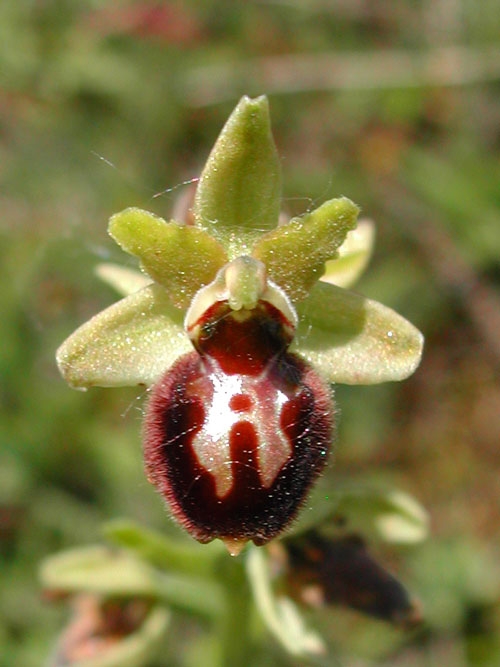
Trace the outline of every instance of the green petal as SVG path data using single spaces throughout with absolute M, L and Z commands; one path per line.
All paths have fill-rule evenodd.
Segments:
M 194 214 L 196 223 L 233 247 L 230 259 L 239 254 L 249 254 L 249 244 L 254 240 L 257 233 L 274 228 L 278 223 L 280 208 L 281 186 L 281 166 L 271 132 L 268 103 L 266 97 L 251 99 L 245 96 L 240 101 L 221 132 L 203 170 L 195 195 Z
M 127 252 L 140 258 L 142 267 L 147 274 L 166 289 L 173 304 L 179 308 L 186 308 L 197 291 L 203 286 L 212 280 L 217 272 L 227 261 L 225 252 L 222 246 L 204 230 L 191 226 L 182 225 L 176 222 L 168 222 L 146 211 L 135 208 L 128 208 L 110 219 L 109 232 L 116 242 Z
M 312 212 L 294 219 L 261 237 L 256 243 L 252 255 L 266 265 L 269 278 L 279 285 L 294 302 L 305 298 L 314 284 L 324 273 L 326 261 L 337 255 L 337 250 L 344 240 L 348 232 L 355 227 L 359 208 L 346 197 L 328 201 Z
M 92 386 L 131 386 L 139 384 L 150 385 L 157 381 L 179 355 L 193 348 L 183 330 L 183 313 L 172 306 L 164 290 L 157 285 L 151 285 L 121 300 L 100 313 L 79 328 L 61 345 L 56 355 L 61 374 L 70 385 L 76 388 L 86 388 Z
M 365 219 L 359 221 L 357 227 L 348 233 L 344 242 L 338 249 L 338 258 L 326 261 L 325 272 L 321 279 L 322 281 L 331 283 L 341 287 L 348 288 L 356 282 L 364 271 L 370 259 L 373 248 L 375 236 L 375 226 L 371 220 Z
M 295 344 L 299 352 L 319 369 L 330 382 L 353 384 L 374 384 L 387 381 L 401 380 L 412 374 L 420 362 L 423 345 L 423 336 L 413 325 L 392 310 L 379 303 L 330 284 L 318 283 L 313 289 L 308 299 L 298 305 L 299 323 Z

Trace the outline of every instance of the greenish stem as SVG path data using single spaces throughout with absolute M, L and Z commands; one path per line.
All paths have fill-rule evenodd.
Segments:
M 240 555 L 242 556 L 221 558 L 219 573 L 219 580 L 224 591 L 226 604 L 225 610 L 221 617 L 219 632 L 219 639 L 221 647 L 221 658 L 220 663 L 221 667 L 234 667 L 248 664 L 250 651 L 250 630 L 252 597 L 245 571 L 245 554 Z

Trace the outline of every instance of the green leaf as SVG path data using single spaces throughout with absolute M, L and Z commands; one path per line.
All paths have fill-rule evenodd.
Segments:
M 375 227 L 371 220 L 364 219 L 359 221 L 357 227 L 348 233 L 345 240 L 338 250 L 338 258 L 326 261 L 325 272 L 321 278 L 322 281 L 331 283 L 341 287 L 348 288 L 356 282 L 364 271 L 370 259 L 373 249 L 375 234 Z
M 187 308 L 194 295 L 200 288 L 213 280 L 217 272 L 227 261 L 224 249 L 215 239 L 202 229 L 173 222 L 168 222 L 146 211 L 135 208 L 129 208 L 111 217 L 109 225 L 109 232 L 113 239 L 127 252 L 140 258 L 143 270 L 166 289 L 172 303 L 179 308 Z
M 116 303 L 92 318 L 73 333 L 59 348 L 56 355 L 58 366 L 65 380 L 74 388 L 86 388 L 92 386 L 131 386 L 140 384 L 148 386 L 156 382 L 178 357 L 192 348 L 183 328 L 183 313 L 172 306 L 165 291 L 157 285 L 150 285 Z
M 185 574 L 196 574 L 200 576 L 210 575 L 213 573 L 214 563 L 226 551 L 221 542 L 214 540 L 211 544 L 201 545 L 191 540 L 189 542 L 176 540 L 162 533 L 148 529 L 130 520 L 121 519 L 108 522 L 103 529 L 105 536 L 116 545 L 130 550 L 143 559 L 155 566 L 165 570 L 181 572 Z
M 250 245 L 258 232 L 270 230 L 278 224 L 281 192 L 281 166 L 271 132 L 268 103 L 266 97 L 251 99 L 245 96 L 240 101 L 228 120 L 217 140 L 203 170 L 196 192 L 193 212 L 197 224 L 219 238 L 232 249 L 230 259 L 242 254 L 250 254 Z
M 299 324 L 294 345 L 305 358 L 315 365 L 330 382 L 350 384 L 371 384 L 404 379 L 413 373 L 420 362 L 423 346 L 423 336 L 413 325 L 388 307 L 350 291 L 325 283 L 317 283 L 306 300 L 298 304 Z
M 256 243 L 252 255 L 266 265 L 268 277 L 280 286 L 293 302 L 305 298 L 316 281 L 320 279 L 325 269 L 325 262 L 337 255 L 337 250 L 346 238 L 347 233 L 355 227 L 359 208 L 346 197 L 328 201 L 312 212 L 294 219 L 261 237 Z

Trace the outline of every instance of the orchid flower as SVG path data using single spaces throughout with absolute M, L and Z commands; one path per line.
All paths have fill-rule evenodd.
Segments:
M 144 210 L 129 208 L 111 217 L 108 231 L 121 248 L 139 259 L 142 275 L 110 266 L 100 268 L 103 276 L 127 295 L 76 330 L 59 348 L 56 359 L 63 377 L 73 387 L 144 385 L 151 389 L 144 425 L 144 449 L 147 475 L 165 499 L 173 517 L 200 543 L 219 538 L 235 556 L 249 540 L 260 546 L 283 532 L 297 515 L 313 483 L 324 468 L 335 432 L 336 413 L 331 384 L 368 384 L 405 379 L 418 367 L 424 339 L 415 327 L 391 309 L 346 289 L 365 266 L 373 240 L 373 226 L 366 221 L 356 230 L 359 208 L 346 197 L 333 199 L 299 217 L 283 221 L 281 210 L 281 175 L 279 158 L 272 138 L 267 99 L 242 98 L 223 129 L 199 178 L 189 221 L 165 220 Z

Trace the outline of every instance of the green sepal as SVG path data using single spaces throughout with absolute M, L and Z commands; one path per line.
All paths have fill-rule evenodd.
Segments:
M 186 308 L 197 291 L 212 280 L 217 272 L 227 261 L 225 250 L 215 239 L 202 229 L 192 226 L 183 225 L 174 221 L 168 222 L 149 212 L 136 208 L 129 208 L 111 217 L 108 230 L 113 239 L 127 252 L 138 257 L 141 261 L 141 267 L 147 274 L 166 289 L 172 303 L 179 308 Z
M 278 224 L 281 194 L 281 166 L 272 135 L 267 97 L 263 96 L 253 99 L 244 96 L 236 107 L 223 128 L 212 150 L 201 175 L 196 192 L 193 211 L 196 224 L 212 233 L 227 244 L 240 246 L 232 249 L 234 253 L 249 254 L 244 249 L 246 240 L 254 238 L 256 233 L 272 229 Z
M 297 305 L 299 325 L 293 347 L 317 368 L 328 381 L 347 384 L 372 384 L 405 379 L 414 372 L 420 362 L 423 346 L 423 337 L 420 331 L 404 318 L 388 307 L 355 293 L 320 281 L 313 288 L 308 298 Z
M 271 581 L 271 569 L 264 550 L 249 544 L 246 559 L 247 574 L 256 606 L 267 628 L 288 653 L 298 658 L 314 661 L 326 655 L 326 645 L 321 637 L 316 633 L 308 628 L 298 608 L 289 597 L 277 594 L 273 589 Z
M 326 202 L 315 210 L 300 217 L 295 218 L 262 236 L 255 244 L 252 255 L 266 265 L 268 277 L 280 286 L 293 302 L 304 299 L 314 285 L 323 275 L 325 268 L 325 262 L 337 256 L 337 251 L 346 238 L 347 233 L 355 227 L 359 208 L 347 198 L 338 198 Z
M 172 306 L 164 289 L 154 284 L 124 298 L 93 317 L 74 332 L 58 349 L 56 357 L 60 372 L 69 385 L 76 388 L 146 385 L 154 384 L 180 355 L 193 349 L 183 329 L 183 312 Z

